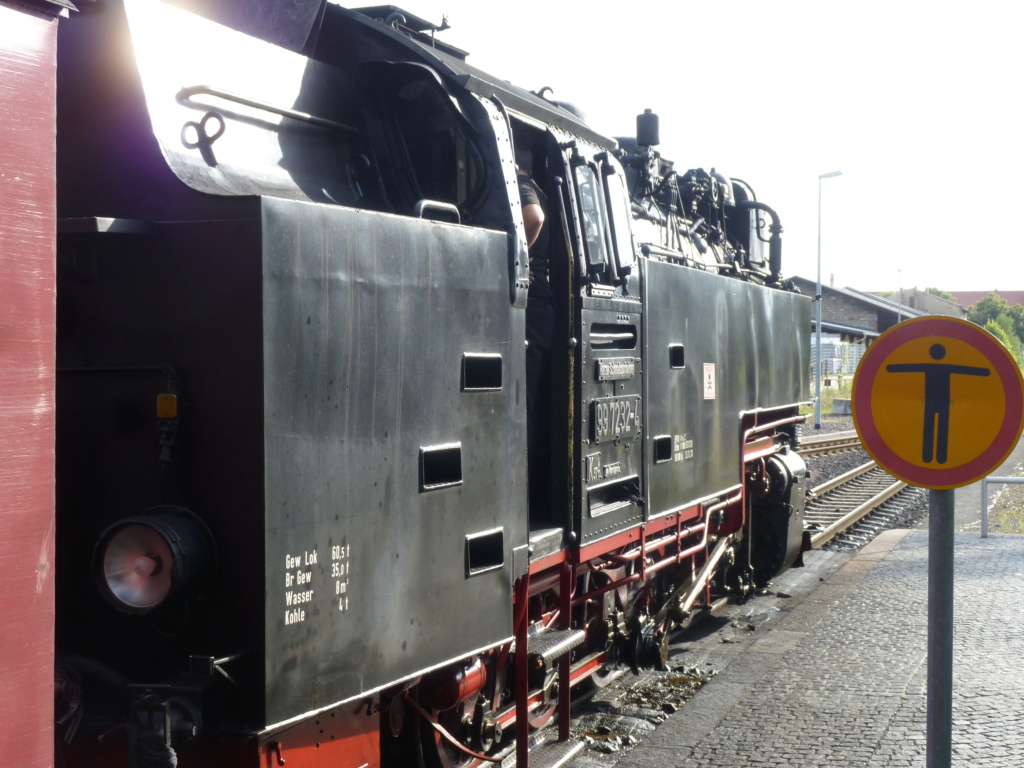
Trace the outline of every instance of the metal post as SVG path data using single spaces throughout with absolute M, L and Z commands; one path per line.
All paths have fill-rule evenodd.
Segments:
M 902 303 L 903 299 L 902 284 L 902 270 L 898 268 L 899 280 L 898 307 L 898 322 L 902 322 Z
M 816 338 L 815 371 L 815 393 L 814 426 L 816 430 L 821 428 L 821 324 L 822 320 L 821 303 L 822 299 L 821 274 L 821 177 L 819 175 L 818 192 L 818 241 L 817 264 L 817 276 L 815 300 L 815 334 Z
M 816 308 L 815 323 L 816 345 L 814 429 L 821 429 L 821 335 L 822 315 L 821 254 L 821 180 L 841 175 L 841 170 L 818 175 L 818 244 L 816 293 L 815 298 Z
M 988 538 L 989 519 L 988 498 L 988 477 L 981 479 L 981 497 L 982 501 L 981 514 L 981 538 Z
M 516 723 L 516 744 L 517 766 L 529 766 L 530 735 L 527 725 L 529 716 L 529 682 L 528 653 L 524 652 L 528 647 L 529 637 L 529 571 L 520 578 L 514 587 L 515 593 L 514 631 L 517 650 L 513 671 L 516 688 L 515 701 Z
M 558 661 L 558 708 L 559 740 L 565 742 L 570 741 L 571 719 L 571 673 L 572 657 L 571 653 L 564 653 Z M 571 629 L 572 606 L 573 568 L 571 564 L 567 562 L 562 564 L 560 575 L 560 594 L 559 598 L 561 615 L 559 619 L 565 629 Z
M 951 768 L 953 639 L 953 620 L 954 490 L 931 490 L 929 501 L 928 622 L 927 687 L 927 745 L 926 768 Z

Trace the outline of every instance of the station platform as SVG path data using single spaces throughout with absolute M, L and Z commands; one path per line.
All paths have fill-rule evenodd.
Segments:
M 712 619 L 704 635 L 673 646 L 670 663 L 713 667 L 718 673 L 689 701 L 618 760 L 616 768 L 742 768 L 746 766 L 862 766 L 866 768 L 924 766 L 926 753 L 927 601 L 928 531 L 894 530 L 885 533 L 856 554 L 810 552 L 807 567 L 786 572 L 767 594 Z M 984 539 L 976 532 L 955 534 L 955 587 L 953 765 L 975 768 L 1011 768 L 1024 765 L 1024 535 L 994 535 Z

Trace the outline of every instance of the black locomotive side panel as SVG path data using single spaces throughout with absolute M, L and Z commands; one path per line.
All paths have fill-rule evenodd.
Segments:
M 273 723 L 361 693 L 493 645 L 511 637 L 512 549 L 526 541 L 526 484 L 523 313 L 508 304 L 506 234 L 380 214 L 264 199 L 264 329 L 266 428 L 267 723 Z
M 508 305 L 507 236 L 503 233 L 281 200 L 260 200 L 240 200 L 238 221 L 152 225 L 148 235 L 91 234 L 64 238 L 60 254 L 58 387 L 61 427 L 58 438 L 58 651 L 95 660 L 140 682 L 171 679 L 183 671 L 191 654 L 230 659 L 224 669 L 241 688 L 220 687 L 226 720 L 269 725 L 357 695 L 510 637 L 513 548 L 526 542 L 526 450 L 522 311 Z M 143 616 L 119 611 L 102 599 L 95 580 L 94 544 L 108 527 L 163 505 L 178 505 L 193 512 L 211 532 L 217 565 L 196 584 L 194 598 Z M 158 399 L 173 393 L 179 404 L 175 419 L 157 418 Z
M 658 261 L 641 261 L 645 302 L 645 336 L 647 340 L 646 400 L 649 518 L 676 511 L 741 483 L 740 412 L 801 400 L 806 390 L 809 303 L 805 297 Z

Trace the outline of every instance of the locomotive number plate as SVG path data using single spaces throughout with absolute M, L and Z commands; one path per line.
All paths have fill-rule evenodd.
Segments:
M 633 438 L 639 435 L 641 414 L 640 403 L 641 399 L 639 395 L 629 395 L 625 396 L 602 398 L 593 401 L 591 414 L 592 432 L 592 442 L 600 443 L 620 438 Z

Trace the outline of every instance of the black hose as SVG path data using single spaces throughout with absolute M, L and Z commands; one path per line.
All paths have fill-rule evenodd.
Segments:
M 737 207 L 743 209 L 755 209 L 767 213 L 773 221 L 769 227 L 770 236 L 769 241 L 769 258 L 770 282 L 777 282 L 780 276 L 782 259 L 781 248 L 781 234 L 783 230 L 779 216 L 771 207 L 759 201 L 750 200 L 737 202 Z

